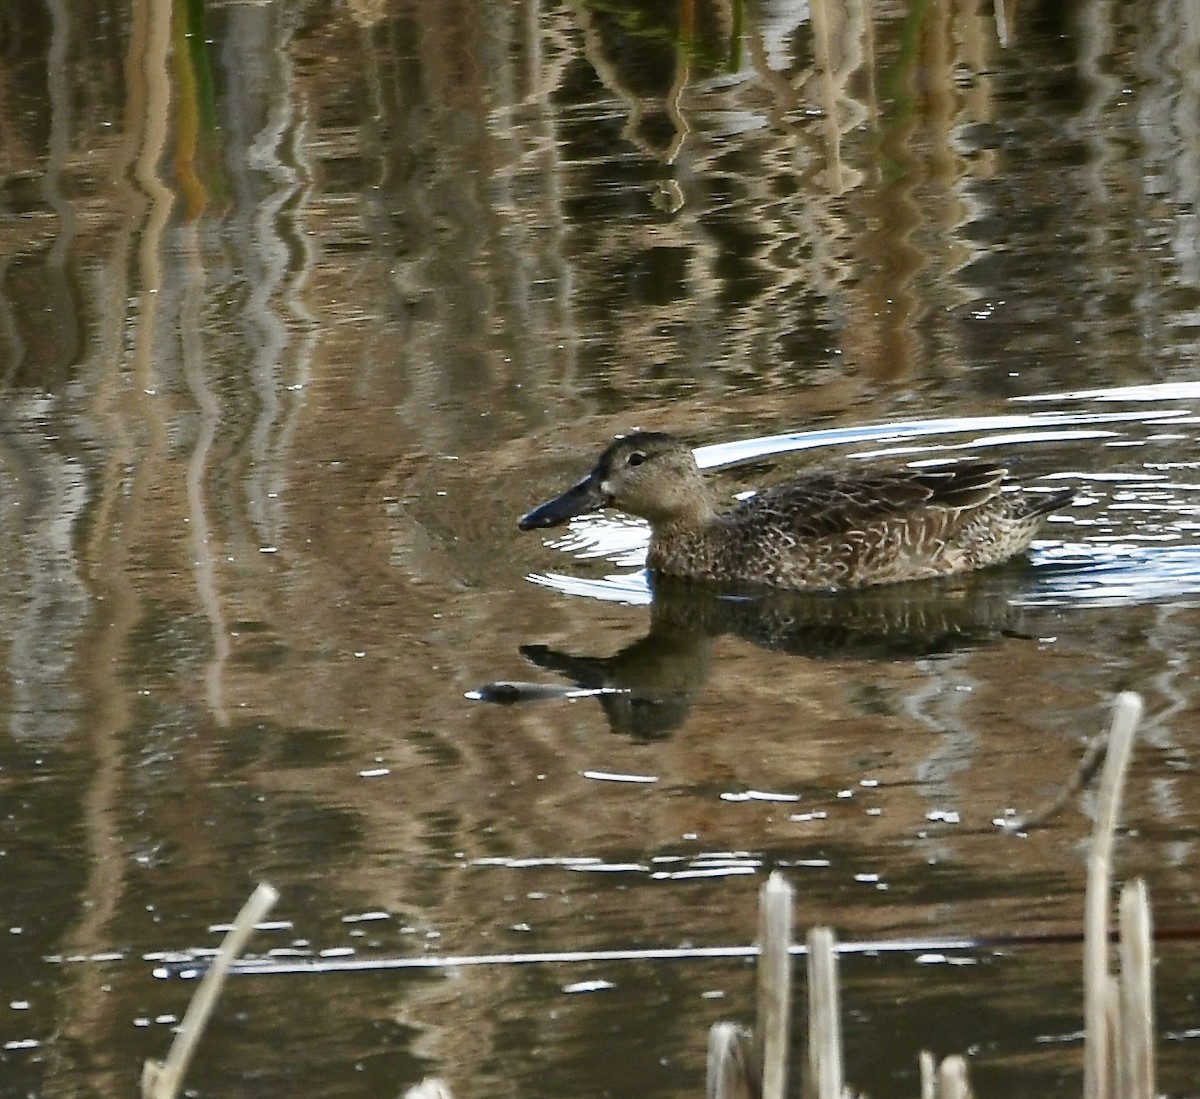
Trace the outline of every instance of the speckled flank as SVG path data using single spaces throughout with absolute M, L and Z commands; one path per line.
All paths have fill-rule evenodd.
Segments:
M 870 473 L 855 478 L 813 474 L 764 492 L 719 513 L 689 447 L 674 437 L 659 433 L 638 433 L 616 441 L 601 456 L 593 472 L 566 493 L 529 513 L 521 522 L 522 529 L 554 525 L 582 512 L 610 506 L 647 519 L 653 528 L 647 565 L 659 573 L 701 580 L 754 583 L 792 589 L 848 588 L 941 576 L 983 568 L 1025 550 L 1032 541 L 1043 516 L 1070 499 L 1070 492 L 1038 497 L 1000 490 L 1005 468 L 981 463 Z

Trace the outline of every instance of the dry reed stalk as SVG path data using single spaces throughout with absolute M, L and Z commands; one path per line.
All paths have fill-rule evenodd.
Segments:
M 1125 1099 L 1119 1093 L 1114 1091 L 1114 1082 L 1118 1077 L 1118 1044 L 1116 1036 L 1120 1034 L 1120 984 L 1118 975 L 1111 973 L 1107 975 L 1103 990 L 1103 1008 L 1107 1024 L 1107 1034 L 1109 1042 L 1105 1059 L 1110 1099 Z
M 1143 710 L 1141 697 L 1132 692 L 1124 692 L 1117 697 L 1109 734 L 1109 743 L 1100 789 L 1093 845 L 1088 862 L 1085 908 L 1084 979 L 1085 1050 L 1084 1099 L 1110 1099 L 1110 1065 L 1114 1033 L 1106 1006 L 1110 996 L 1108 949 L 1112 853 L 1125 778 L 1132 750 L 1133 738 Z
M 1104 760 L 1109 740 L 1108 733 L 1100 733 L 1090 741 L 1072 778 L 1052 797 L 1040 807 L 1017 819 L 1005 821 L 1000 825 L 1007 833 L 1026 833 L 1044 824 L 1070 804 L 1077 794 L 1091 782 Z
M 408 1089 L 404 1094 L 404 1099 L 453 1099 L 450 1089 L 444 1082 L 436 1078 L 427 1078 L 420 1083 Z
M 937 1076 L 937 1099 L 971 1099 L 971 1091 L 968 1080 L 966 1062 L 960 1055 L 953 1055 L 944 1059 L 939 1066 Z
M 757 1062 L 761 1069 L 762 1099 L 786 1099 L 791 1010 L 791 955 L 794 891 L 780 872 L 774 870 L 760 891 L 758 981 L 755 1038 Z
M 1119 962 L 1120 1029 L 1118 1033 L 1117 1094 L 1123 1099 L 1152 1099 L 1155 1094 L 1154 1035 L 1152 925 L 1147 889 L 1143 881 L 1138 879 L 1122 887 L 1119 905 Z
M 949 1056 L 938 1065 L 934 1057 L 929 1051 L 920 1051 L 919 1062 L 921 1082 L 921 1099 L 971 1099 L 972 1094 L 965 1059 L 958 1055 Z
M 276 903 L 279 893 L 266 883 L 257 886 L 242 908 L 222 942 L 221 947 L 192 998 L 164 1062 L 148 1060 L 143 1065 L 142 1084 L 142 1099 L 175 1099 L 197 1044 L 208 1022 L 232 963 L 240 953 L 258 923 Z
M 919 1054 L 918 1059 L 920 1073 L 921 1089 L 920 1095 L 921 1099 L 937 1099 L 936 1066 L 933 1054 L 923 1049 Z
M 749 1031 L 731 1022 L 718 1022 L 711 1027 L 709 1034 L 707 1066 L 707 1099 L 757 1099 L 759 1088 L 752 1066 L 753 1054 L 753 1036 Z
M 829 928 L 813 928 L 807 936 L 809 1013 L 809 1076 L 806 1093 L 818 1099 L 842 1099 L 845 1088 L 840 1021 L 840 995 L 838 982 L 836 945 L 833 933 Z

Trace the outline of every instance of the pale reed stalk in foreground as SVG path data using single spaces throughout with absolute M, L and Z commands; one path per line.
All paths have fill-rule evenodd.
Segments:
M 781 873 L 773 871 L 760 892 L 760 907 L 757 1011 L 755 1042 L 761 1073 L 763 1099 L 785 1099 L 787 1083 L 791 1011 L 791 955 L 794 891 Z
M 829 928 L 812 928 L 807 937 L 808 963 L 809 1043 L 809 1074 L 806 1083 L 806 1095 L 814 1099 L 843 1099 L 844 1081 L 836 945 L 833 933 Z
M 1155 1088 L 1153 984 L 1153 936 L 1149 902 L 1145 884 L 1140 878 L 1122 887 L 1119 905 L 1119 1018 L 1116 1095 L 1123 1099 L 1153 1099 Z
M 785 1099 L 787 1088 L 787 1063 L 790 1038 L 792 917 L 795 891 L 777 870 L 770 875 L 759 894 L 759 942 L 758 977 L 755 1027 L 750 1032 L 731 1023 L 717 1023 L 710 1029 L 708 1049 L 707 1088 L 708 1099 Z
M 937 1078 L 937 1099 L 970 1099 L 972 1093 L 969 1084 L 966 1063 L 961 1055 L 953 1055 L 944 1059 L 938 1069 Z
M 749 1031 L 731 1022 L 716 1022 L 710 1029 L 708 1046 L 706 1099 L 758 1099 L 758 1090 L 755 1070 L 752 1066 L 753 1056 L 753 1037 Z
M 244 905 L 222 942 L 220 949 L 192 998 L 164 1063 L 148 1060 L 143 1065 L 142 1086 L 143 1099 L 175 1099 L 195 1049 L 214 1008 L 230 966 L 240 953 L 258 923 L 276 903 L 279 893 L 266 883 L 259 885 Z
M 921 1085 L 921 1099 L 970 1099 L 973 1094 L 970 1087 L 965 1059 L 958 1055 L 949 1056 L 938 1065 L 930 1051 L 920 1051 L 919 1062 Z
M 1100 789 L 1092 850 L 1088 860 L 1085 908 L 1084 983 L 1085 1048 L 1084 1099 L 1112 1099 L 1109 1075 L 1110 1063 L 1116 1032 L 1107 1005 L 1116 999 L 1113 979 L 1109 972 L 1109 928 L 1112 852 L 1126 773 L 1131 755 L 1134 737 L 1143 709 L 1141 698 L 1133 692 L 1123 692 L 1116 700 Z
M 435 1078 L 427 1078 L 420 1083 L 408 1089 L 404 1094 L 404 1099 L 453 1099 L 450 1089 L 442 1080 Z
M 926 1050 L 922 1050 L 918 1056 L 918 1060 L 921 1084 L 920 1099 L 937 1099 L 937 1085 L 935 1060 L 933 1054 Z

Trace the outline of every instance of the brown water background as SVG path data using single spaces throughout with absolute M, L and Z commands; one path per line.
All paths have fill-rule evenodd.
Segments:
M 1024 839 L 1004 835 L 992 821 L 1037 806 L 1067 780 L 1119 689 L 1143 692 L 1148 715 L 1131 777 L 1117 874 L 1146 877 L 1159 926 L 1191 925 L 1200 893 L 1196 662 L 1200 569 L 1200 4 L 1195 0 L 575 3 L 6 0 L 0 7 L 0 951 L 0 1095 L 131 1096 L 144 1058 L 163 1055 L 194 986 L 154 976 L 164 955 L 208 949 L 258 880 L 283 894 L 257 953 L 375 957 L 748 943 L 758 883 L 779 866 L 800 890 L 799 926 L 828 922 L 847 940 L 1080 929 L 1091 794 Z M 751 1010 L 746 963 L 696 960 L 237 978 L 188 1078 L 198 1096 L 389 1096 L 436 1072 L 461 1096 L 694 1096 L 702 1093 L 707 1026 Z M 664 592 L 651 612 L 637 556 L 645 530 L 610 515 L 551 541 L 516 532 L 516 517 L 581 474 L 603 442 L 632 426 L 672 430 L 692 440 L 729 494 L 811 464 L 980 455 L 1008 460 L 1035 490 L 1076 489 L 1029 559 L 962 584 L 747 606 Z M 966 1052 L 981 1096 L 1079 1095 L 1081 1066 L 1078 948 L 847 958 L 842 967 L 850 1081 L 879 1099 L 917 1094 L 916 1051 Z M 1171 1096 L 1200 1095 L 1200 965 L 1192 942 L 1162 945 L 1158 995 L 1161 1087 Z M 500 707 L 464 697 L 481 683 L 508 679 L 621 688 L 623 694 Z

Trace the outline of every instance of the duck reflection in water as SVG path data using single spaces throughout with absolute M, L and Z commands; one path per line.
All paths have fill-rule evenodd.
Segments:
M 471 693 L 471 697 L 498 703 L 526 702 L 539 699 L 595 696 L 614 732 L 644 741 L 664 738 L 681 726 L 706 685 L 716 639 L 729 634 L 771 651 L 816 659 L 916 659 L 979 646 L 1013 634 L 1012 578 L 1020 578 L 1020 570 L 1009 569 L 959 579 L 874 588 L 853 592 L 798 592 L 722 587 L 650 574 L 653 599 L 648 633 L 610 656 L 579 655 L 542 645 L 522 645 L 520 652 L 533 666 L 563 675 L 572 686 L 511 682 L 492 682 Z

